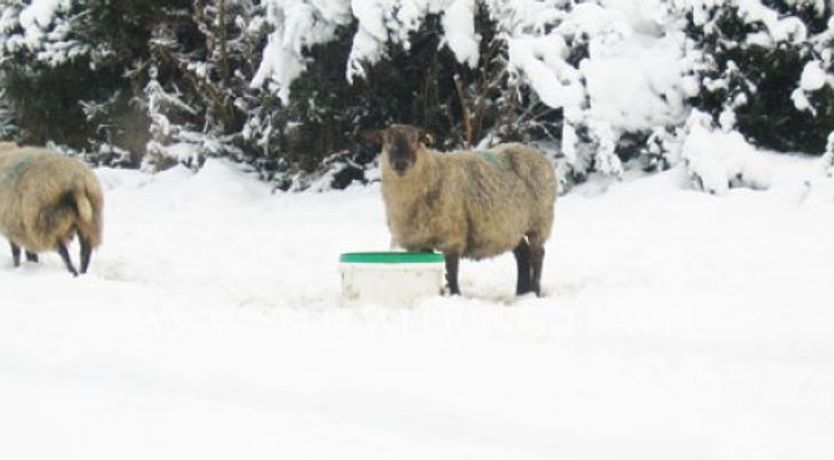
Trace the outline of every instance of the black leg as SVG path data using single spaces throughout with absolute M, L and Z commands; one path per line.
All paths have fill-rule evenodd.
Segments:
M 38 263 L 39 259 L 37 254 L 29 251 L 25 251 L 26 258 L 28 262 Z
M 530 253 L 531 255 L 532 289 L 536 294 L 537 296 L 541 297 L 541 278 L 543 267 L 543 261 L 545 253 L 544 247 L 531 247 Z
M 21 250 L 19 246 L 12 242 L 10 242 L 10 245 L 13 258 L 14 267 L 19 267 L 20 265 Z
M 522 295 L 532 291 L 531 280 L 531 271 L 530 248 L 526 240 L 522 239 L 513 252 L 517 262 L 517 284 L 516 295 Z
M 444 253 L 446 270 L 446 279 L 451 295 L 460 295 L 458 279 L 459 254 L 455 253 Z
M 92 249 L 90 244 L 89 239 L 79 233 L 80 251 L 80 271 L 82 274 L 86 273 L 90 262 L 91 253 Z
M 73 265 L 66 247 L 63 242 L 58 242 L 56 249 L 64 262 L 67 268 L 74 276 L 78 276 L 78 272 Z

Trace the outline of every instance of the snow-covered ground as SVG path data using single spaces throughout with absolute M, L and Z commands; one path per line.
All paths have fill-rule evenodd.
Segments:
M 690 189 L 681 168 L 649 177 L 630 177 L 602 192 L 599 184 L 577 188 L 557 202 L 557 223 L 548 249 L 543 283 L 546 297 L 514 299 L 514 262 L 511 256 L 461 266 L 462 298 L 432 298 L 411 309 L 340 308 L 339 252 L 388 248 L 388 238 L 378 186 L 329 193 L 277 194 L 224 163 L 212 161 L 196 176 L 180 168 L 153 176 L 127 171 L 99 170 L 107 194 L 105 244 L 93 259 L 92 274 L 73 280 L 53 253 L 40 264 L 13 269 L 9 253 L 0 250 L 0 459 L 358 458 L 401 459 L 829 459 L 834 457 L 834 195 L 808 194 L 802 179 L 812 177 L 816 162 L 798 157 L 768 156 L 773 168 L 769 191 L 734 189 L 719 198 Z

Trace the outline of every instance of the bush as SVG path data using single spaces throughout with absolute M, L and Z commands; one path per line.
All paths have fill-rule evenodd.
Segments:
M 807 93 L 807 108 L 796 97 L 805 96 L 804 92 L 797 93 L 806 65 L 820 58 L 821 47 L 815 45 L 827 31 L 831 10 L 828 4 L 821 10 L 812 2 L 765 1 L 758 8 L 751 2 L 742 10 L 736 2 L 726 1 L 708 10 L 689 14 L 687 32 L 702 52 L 700 76 L 703 82 L 703 92 L 692 101 L 695 107 L 709 114 L 726 129 L 735 128 L 759 146 L 780 151 L 823 152 L 827 135 L 834 127 L 834 90 L 829 84 Z

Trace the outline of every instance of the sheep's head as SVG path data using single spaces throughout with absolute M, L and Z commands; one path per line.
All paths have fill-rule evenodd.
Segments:
M 365 135 L 368 140 L 382 146 L 382 151 L 390 166 L 398 175 L 402 176 L 417 162 L 419 153 L 432 141 L 431 137 L 425 130 L 408 125 L 395 124 L 386 129 L 368 131 Z

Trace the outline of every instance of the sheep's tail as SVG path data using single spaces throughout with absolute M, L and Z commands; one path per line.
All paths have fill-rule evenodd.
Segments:
M 93 248 L 97 247 L 101 244 L 102 236 L 102 220 L 103 194 L 100 185 L 92 173 L 88 173 L 76 186 L 74 192 L 74 198 L 75 204 L 78 214 L 77 230 L 81 237 L 86 239 Z
M 84 222 L 89 223 L 93 222 L 94 217 L 94 213 L 92 205 L 89 200 L 85 193 L 76 193 L 76 204 L 79 214 L 80 219 Z

